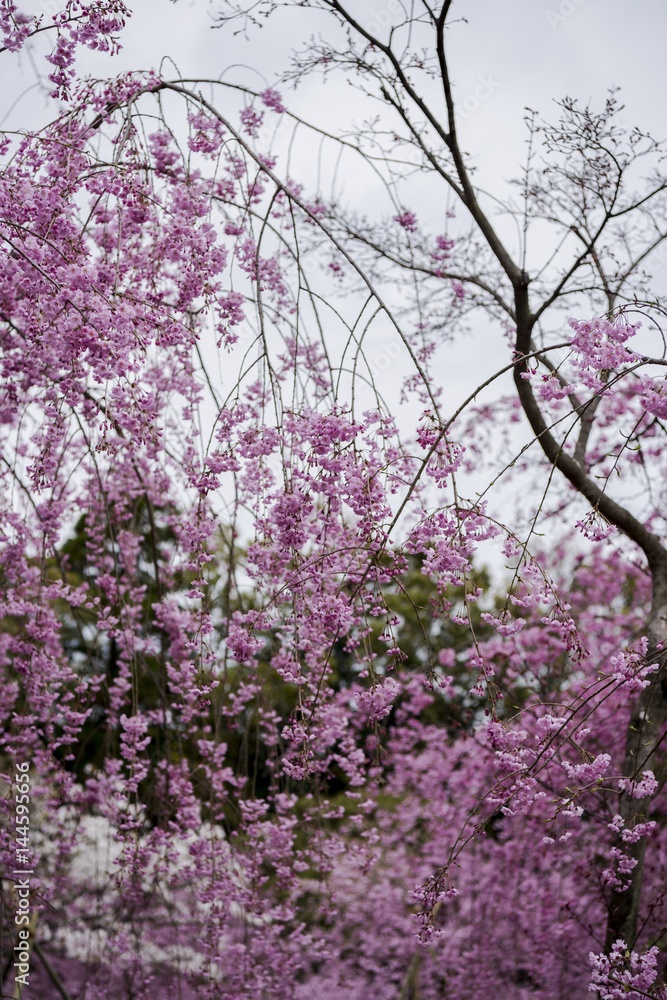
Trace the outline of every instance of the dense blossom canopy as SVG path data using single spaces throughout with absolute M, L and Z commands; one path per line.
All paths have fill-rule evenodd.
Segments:
M 297 184 L 266 139 L 290 103 L 277 87 L 205 99 L 200 87 L 145 71 L 97 82 L 76 76 L 78 47 L 115 51 L 128 11 L 120 0 L 91 0 L 34 16 L 3 0 L 0 25 L 9 55 L 48 30 L 54 120 L 40 131 L 3 137 L 0 183 L 0 421 L 3 439 L 0 506 L 0 757 L 3 767 L 3 961 L 15 944 L 17 846 L 15 765 L 30 763 L 30 996 L 82 998 L 447 998 L 530 997 L 665 998 L 667 848 L 664 737 L 665 552 L 664 357 L 645 353 L 660 307 L 640 321 L 617 300 L 598 306 L 609 258 L 625 282 L 620 249 L 577 251 L 575 268 L 538 281 L 528 324 L 529 273 L 514 266 L 466 184 L 451 121 L 446 144 L 462 177 L 461 200 L 497 261 L 498 273 L 444 212 L 440 232 L 431 232 L 401 203 L 379 224 L 355 217 Z M 569 157 L 568 174 L 555 158 L 525 197 L 540 218 L 559 183 L 573 214 L 578 183 L 597 212 L 646 213 L 646 202 L 622 186 L 630 157 L 661 152 L 641 135 L 621 146 L 612 99 L 598 119 L 568 103 L 545 144 Z M 508 338 L 506 370 L 515 374 L 516 395 L 495 401 L 477 387 L 454 415 L 439 386 L 440 343 L 476 308 L 485 308 Z M 385 98 L 409 127 L 397 87 L 410 97 L 410 77 L 335 2 L 319 4 L 360 35 L 359 75 L 377 79 L 386 55 Z M 520 483 L 522 510 L 501 524 L 487 494 L 466 500 L 464 479 L 498 453 L 489 476 Z M 363 341 L 375 320 L 388 324 L 404 374 L 396 408 L 382 397 L 382 366 L 369 363 Z M 579 315 L 543 338 L 534 318 L 571 286 Z M 508 567 L 493 589 L 481 568 L 494 545 Z M 321 68 L 337 60 L 313 42 L 309 59 Z M 524 413 L 535 436 L 515 448 Z M 445 171 L 435 155 L 422 168 Z M 448 3 L 433 25 L 442 34 Z

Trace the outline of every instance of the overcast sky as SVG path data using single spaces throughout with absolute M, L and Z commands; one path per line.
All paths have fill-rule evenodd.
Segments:
M 497 190 L 500 179 L 515 176 L 525 152 L 524 107 L 528 105 L 553 117 L 553 100 L 568 95 L 601 102 L 609 85 L 621 85 L 627 121 L 660 137 L 667 136 L 667 62 L 664 51 L 667 23 L 666 0 L 552 0 L 457 0 L 452 12 L 469 23 L 454 25 L 449 34 L 449 57 L 459 103 L 472 109 L 461 125 L 462 142 L 479 167 L 479 183 Z M 216 0 L 135 0 L 119 57 L 82 53 L 78 67 L 97 76 L 128 69 L 158 67 L 165 56 L 174 60 L 183 76 L 224 78 L 262 89 L 287 64 L 291 50 L 316 32 L 330 33 L 331 18 L 321 12 L 289 9 L 279 12 L 263 30 L 253 32 L 248 41 L 227 29 L 213 29 Z M 35 85 L 35 61 L 25 51 L 19 58 L 5 52 L 0 61 L 0 119 L 6 129 L 33 126 L 46 115 L 45 100 Z M 341 83 L 322 88 L 314 84 L 302 86 L 289 99 L 290 108 L 307 119 L 344 128 L 360 113 L 357 95 Z M 397 21 L 397 0 L 350 0 L 351 9 L 363 24 L 387 26 Z M 29 11 L 52 10 L 59 0 L 26 0 L 19 5 Z M 33 46 L 47 45 L 46 32 Z M 177 74 L 165 67 L 165 76 Z
M 512 144 L 522 139 L 521 120 L 526 103 L 546 112 L 552 99 L 567 94 L 600 99 L 610 84 L 621 85 L 632 123 L 664 133 L 667 68 L 664 51 L 667 5 L 661 0 L 565 0 L 457 0 L 453 13 L 468 20 L 468 27 L 453 28 L 449 54 L 460 99 L 473 94 L 480 77 L 495 82 L 494 93 L 467 122 L 479 153 L 493 150 L 509 163 L 513 162 Z M 113 60 L 88 55 L 80 64 L 100 76 L 112 69 L 156 67 L 165 55 L 174 58 L 183 74 L 215 77 L 241 62 L 253 68 L 231 74 L 248 82 L 270 81 L 285 64 L 291 49 L 315 30 L 329 31 L 328 16 L 302 10 L 284 11 L 247 42 L 226 30 L 211 30 L 216 4 L 201 0 L 138 0 L 130 5 L 134 12 L 123 38 L 124 51 Z M 14 56 L 6 52 L 2 57 L 2 102 L 6 110 L 24 88 L 34 83 L 34 71 L 25 55 L 18 70 Z M 351 8 L 364 24 L 396 22 L 395 0 L 350 0 Z M 31 11 L 51 8 L 55 0 L 29 0 L 19 6 Z M 302 87 L 296 101 L 301 111 L 309 106 L 309 96 Z M 316 102 L 309 109 L 316 114 Z
M 462 143 L 478 169 L 477 182 L 500 197 L 508 192 L 503 182 L 517 176 L 525 155 L 524 109 L 528 105 L 547 117 L 555 117 L 554 100 L 569 95 L 600 105 L 609 86 L 621 86 L 625 121 L 659 137 L 667 136 L 667 62 L 663 51 L 667 32 L 667 3 L 663 0 L 573 0 L 455 0 L 453 14 L 469 23 L 453 24 L 448 36 L 448 52 L 458 105 L 469 109 L 459 124 Z M 217 0 L 135 0 L 132 17 L 123 36 L 123 50 L 118 57 L 82 52 L 78 68 L 100 77 L 121 70 L 158 67 L 165 56 L 173 59 L 183 77 L 220 77 L 262 90 L 288 63 L 290 51 L 316 33 L 329 34 L 332 19 L 322 12 L 287 8 L 246 39 L 230 30 L 212 28 Z M 5 128 L 32 127 L 52 111 L 36 85 L 35 65 L 40 61 L 24 51 L 18 58 L 5 52 L 0 60 L 0 118 Z M 319 125 L 344 130 L 370 112 L 341 79 L 322 88 L 316 80 L 287 95 L 290 110 Z M 350 0 L 350 6 L 361 23 L 387 31 L 397 20 L 398 0 Z M 375 204 L 374 180 L 370 174 L 350 179 L 366 206 Z M 19 6 L 30 11 L 52 10 L 59 0 L 23 0 Z M 304 146 L 299 169 L 306 175 L 314 156 Z M 44 50 L 49 32 L 31 44 Z M 177 76 L 176 70 L 163 66 L 165 77 Z

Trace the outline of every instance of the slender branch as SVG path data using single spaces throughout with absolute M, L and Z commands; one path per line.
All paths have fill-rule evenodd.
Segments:
M 325 0 L 328 6 L 333 10 L 357 33 L 386 56 L 390 62 L 404 91 L 425 116 L 445 145 L 449 145 L 449 137 L 438 120 L 429 107 L 416 91 L 404 71 L 398 58 L 393 51 L 390 44 L 384 43 L 370 32 L 346 10 L 338 0 Z
M 478 276 L 456 271 L 446 270 L 436 274 L 433 269 L 411 261 L 407 262 L 394 253 L 375 242 L 369 237 L 348 227 L 347 235 L 364 244 L 386 259 L 402 268 L 425 274 L 429 276 L 458 281 L 462 283 L 475 285 L 486 293 L 514 320 L 515 316 L 513 308 L 501 294 L 488 282 Z
M 44 968 L 56 989 L 64 1000 L 73 1000 L 72 996 L 68 992 L 58 974 L 51 964 L 37 940 L 32 941 L 32 948 L 39 958 Z
M 454 162 L 463 193 L 462 199 L 486 240 L 491 250 L 505 272 L 515 286 L 527 282 L 525 273 L 514 261 L 480 206 L 459 145 L 456 128 L 454 103 L 445 51 L 444 38 L 445 23 L 453 0 L 445 0 L 436 24 L 436 40 L 437 54 L 444 91 L 448 117 L 449 133 L 446 141 Z
M 521 324 L 517 329 L 516 349 L 519 356 L 514 368 L 514 382 L 524 411 L 545 455 L 549 460 L 607 521 L 616 526 L 643 550 L 652 569 L 667 564 L 667 552 L 659 538 L 642 524 L 626 509 L 603 492 L 588 476 L 581 464 L 563 450 L 549 429 L 535 397 L 529 380 L 522 377 L 528 370 L 526 357 L 530 351 L 531 335 L 530 324 Z
M 296 195 L 289 185 L 280 179 L 269 166 L 262 162 L 258 156 L 228 120 L 209 102 L 200 94 L 195 93 L 181 86 L 177 83 L 164 82 L 161 88 L 171 90 L 184 96 L 205 108 L 220 121 L 250 157 L 257 163 L 279 191 L 283 192 L 326 236 L 357 273 L 372 294 L 395 329 L 407 350 L 428 394 L 435 412 L 439 412 L 439 406 L 431 385 L 411 345 L 402 330 L 392 311 L 383 299 L 366 272 L 361 268 L 341 243 L 324 225 L 318 215 L 313 212 L 303 200 Z

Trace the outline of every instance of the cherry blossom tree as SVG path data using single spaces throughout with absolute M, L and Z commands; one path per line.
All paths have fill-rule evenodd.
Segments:
M 255 93 L 235 83 L 175 78 L 150 70 L 97 81 L 75 73 L 77 49 L 116 50 L 129 12 L 119 0 L 92 0 L 33 16 L 10 0 L 1 5 L 5 59 L 38 34 L 48 36 L 54 119 L 40 130 L 2 138 L 0 320 L 2 343 L 2 689 L 4 989 L 47 997 L 448 997 L 665 997 L 665 777 L 667 561 L 663 516 L 665 407 L 662 308 L 651 289 L 651 261 L 667 235 L 664 146 L 637 130 L 623 130 L 614 91 L 600 112 L 566 98 L 555 125 L 527 115 L 528 155 L 512 198 L 494 214 L 462 148 L 447 52 L 453 4 L 397 6 L 390 24 L 368 26 L 337 0 L 222 4 L 221 29 L 251 31 L 290 7 L 321 12 L 331 29 L 300 47 L 282 80 Z M 375 218 L 293 176 L 281 134 L 295 127 L 323 146 L 326 161 L 371 169 L 391 209 Z M 336 136 L 289 113 L 288 85 L 340 70 L 381 110 L 357 135 Z M 452 412 L 443 393 L 443 352 L 480 314 L 490 319 L 507 351 L 501 372 L 474 365 L 469 397 Z M 415 192 L 423 182 L 439 205 L 436 228 L 423 223 Z M 507 481 L 519 486 L 521 502 L 500 518 L 494 500 Z M 480 567 L 495 550 L 508 568 L 491 583 Z M 27 979 L 13 956 L 29 947 Z

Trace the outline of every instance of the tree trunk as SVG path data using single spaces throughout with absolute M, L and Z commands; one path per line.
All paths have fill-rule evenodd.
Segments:
M 661 560 L 659 565 L 652 565 L 653 595 L 648 629 L 649 641 L 649 661 L 659 663 L 659 669 L 651 678 L 651 684 L 643 690 L 634 705 L 628 728 L 623 773 L 626 778 L 639 778 L 645 769 L 653 770 L 660 788 L 666 779 L 667 762 L 664 745 L 667 716 L 667 653 L 658 646 L 667 647 L 667 566 Z M 636 863 L 631 875 L 629 886 L 625 890 L 613 889 L 610 897 L 605 948 L 608 953 L 617 939 L 623 939 L 630 950 L 636 943 L 638 918 L 641 899 L 646 840 L 643 836 L 636 844 L 628 845 L 619 844 Z M 628 829 L 649 819 L 652 796 L 633 798 L 624 791 L 619 798 L 619 811 Z
M 627 732 L 623 777 L 638 778 L 645 769 L 652 770 L 661 786 L 667 776 L 664 741 L 667 718 L 667 552 L 661 540 L 632 515 L 628 510 L 608 496 L 588 475 L 584 456 L 576 458 L 567 453 L 551 432 L 528 380 L 521 377 L 529 370 L 524 357 L 529 353 L 534 319 L 529 310 L 527 285 L 522 282 L 515 285 L 517 325 L 516 344 L 517 359 L 514 380 L 524 412 L 545 455 L 591 505 L 641 548 L 647 559 L 652 581 L 652 603 L 647 625 L 649 662 L 659 663 L 659 669 L 652 675 L 650 684 L 642 691 L 633 708 Z M 630 949 L 636 943 L 639 909 L 641 900 L 646 838 L 642 836 L 636 844 L 617 844 L 636 862 L 627 889 L 612 891 L 608 907 L 606 951 L 621 937 Z M 650 803 L 654 795 L 636 799 L 624 791 L 619 798 L 619 812 L 628 830 L 638 823 L 649 819 Z

